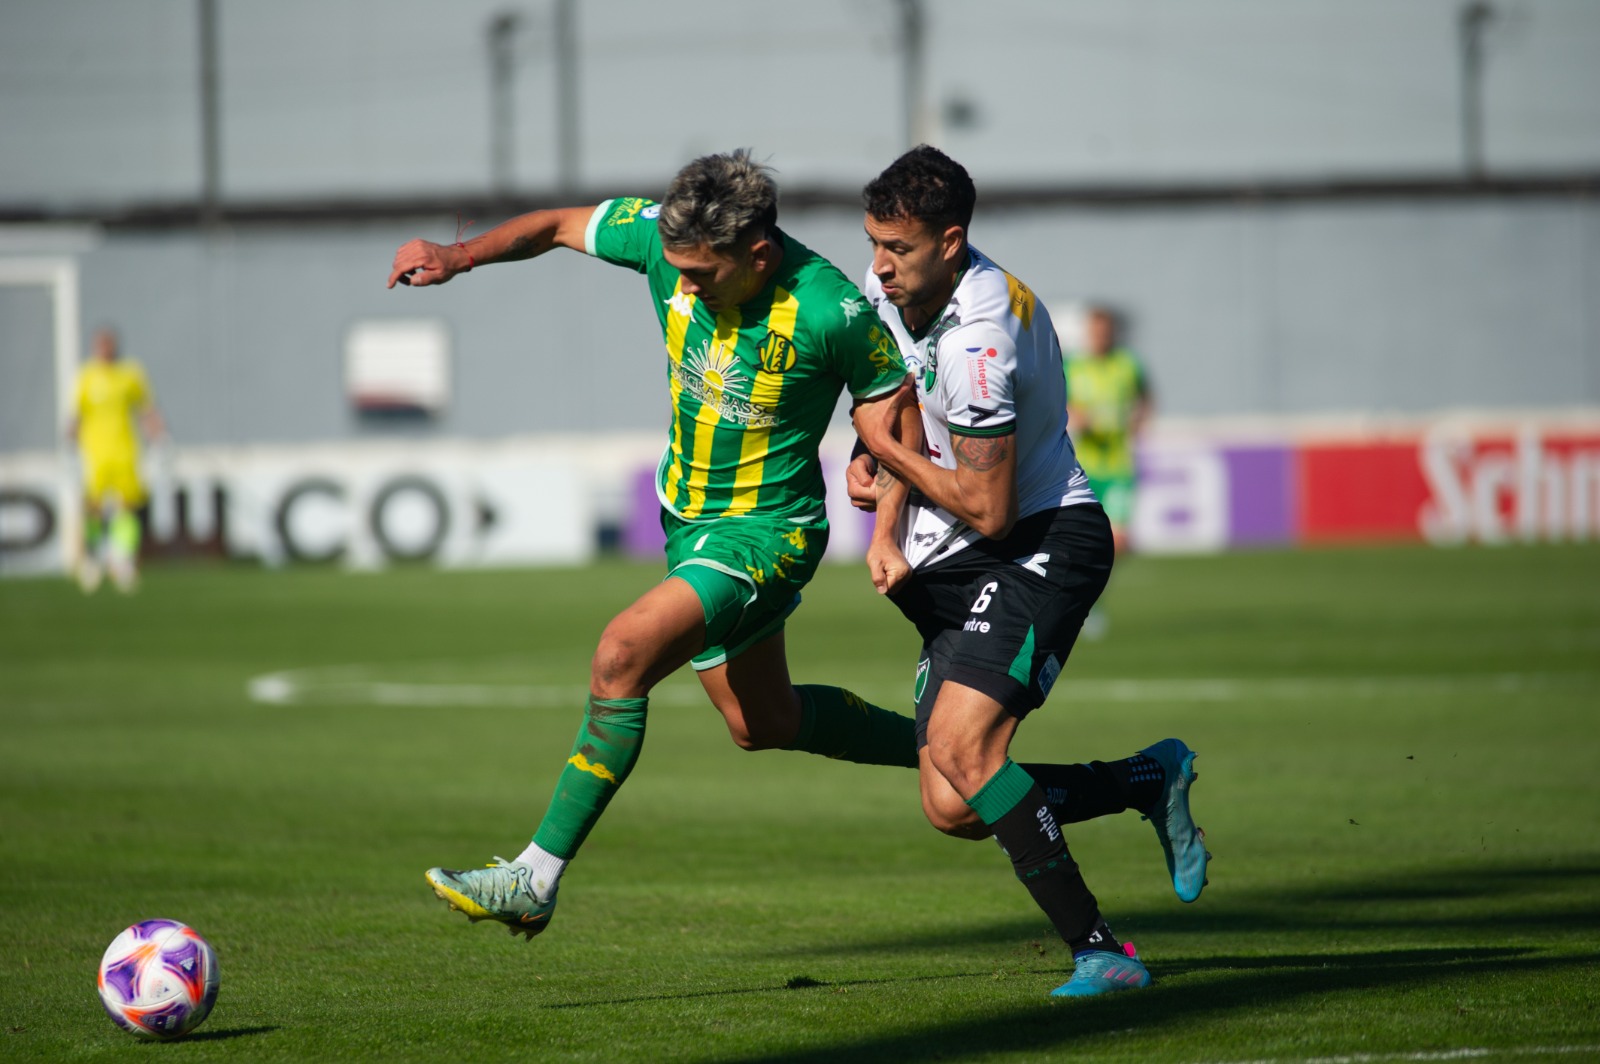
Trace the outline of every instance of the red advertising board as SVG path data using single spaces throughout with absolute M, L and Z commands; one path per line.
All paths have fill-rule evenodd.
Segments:
M 1424 539 L 1436 543 L 1585 540 L 1600 537 L 1600 432 L 1542 431 L 1529 425 L 1518 430 L 1474 433 L 1441 429 L 1416 436 L 1303 444 L 1296 452 L 1297 541 L 1310 544 Z

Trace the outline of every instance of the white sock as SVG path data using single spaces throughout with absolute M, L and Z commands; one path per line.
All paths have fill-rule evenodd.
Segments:
M 529 866 L 532 870 L 532 878 L 536 893 L 541 902 L 546 901 L 554 894 L 568 861 L 546 851 L 534 843 L 530 843 L 515 860 Z

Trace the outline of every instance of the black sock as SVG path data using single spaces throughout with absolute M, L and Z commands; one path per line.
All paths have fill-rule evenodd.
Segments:
M 1121 761 L 1066 765 L 1029 763 L 1021 766 L 1040 786 L 1059 823 L 1076 823 L 1132 809 L 1145 813 L 1159 800 L 1166 775 L 1156 760 L 1143 753 Z
M 991 827 L 996 839 L 1013 864 L 1016 874 L 1074 954 L 1092 949 L 1120 952 L 1121 948 L 1104 923 L 1095 900 L 1070 854 L 1041 788 L 1026 778 L 1010 761 L 969 803 Z M 1003 798 L 1020 793 L 1020 798 L 1008 803 Z

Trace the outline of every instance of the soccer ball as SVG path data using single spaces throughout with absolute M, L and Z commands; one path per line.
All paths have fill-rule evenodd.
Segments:
M 103 1005 L 113 1021 L 127 1031 L 141 1038 L 164 1040 L 178 1038 L 196 1028 L 211 1012 L 219 987 L 218 961 L 212 948 L 193 928 L 173 919 L 150 919 L 127 928 L 108 946 L 99 966 L 98 987 Z

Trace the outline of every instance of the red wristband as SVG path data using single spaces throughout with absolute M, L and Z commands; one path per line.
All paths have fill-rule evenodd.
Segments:
M 463 242 L 458 241 L 453 246 L 460 248 L 467 254 L 468 264 L 464 272 L 470 272 L 475 265 L 475 261 L 471 253 Z

